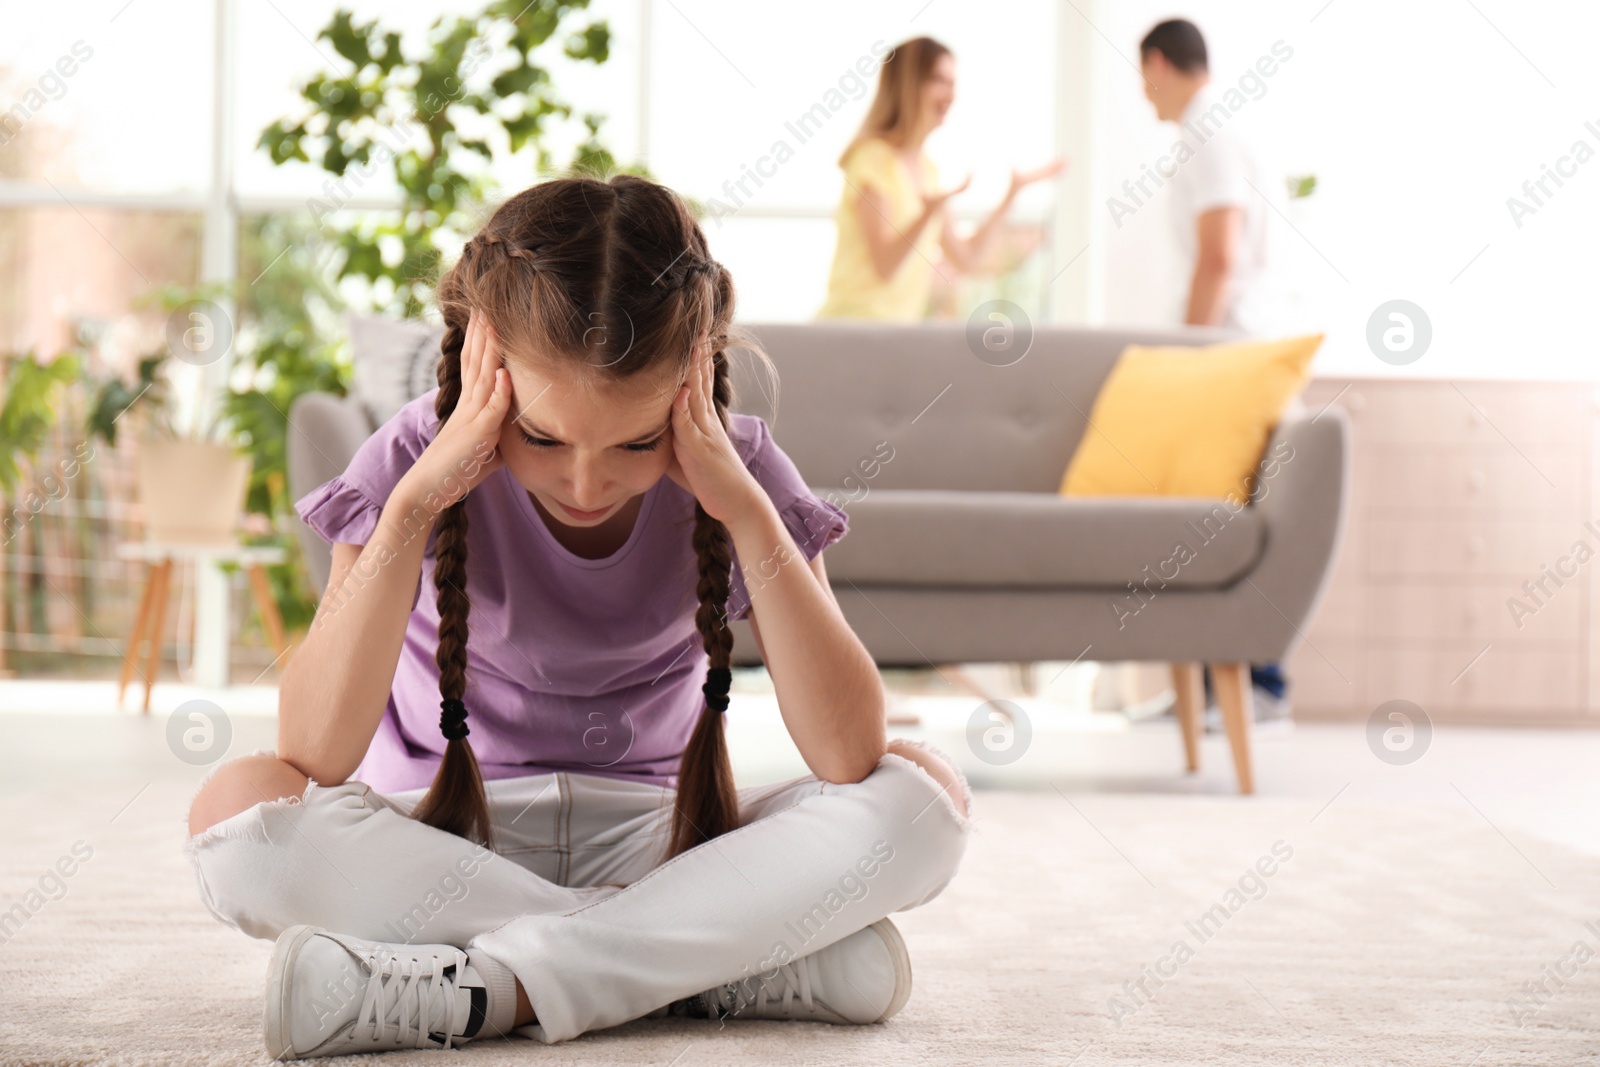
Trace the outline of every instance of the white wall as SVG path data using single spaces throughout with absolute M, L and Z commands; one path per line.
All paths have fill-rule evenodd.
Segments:
M 1600 278 L 1592 248 L 1600 216 L 1600 157 L 1585 165 L 1518 228 L 1505 201 L 1581 139 L 1600 154 L 1600 104 L 1591 47 L 1600 29 L 1600 10 L 1593 4 L 1344 0 L 1287 3 L 1258 0 L 1198 1 L 1183 10 L 1207 35 L 1214 81 L 1230 84 L 1278 39 L 1294 53 L 1233 121 L 1291 172 L 1317 174 L 1319 190 L 1288 213 L 1298 232 L 1279 226 L 1285 272 L 1298 294 L 1300 319 L 1329 333 L 1317 370 L 1325 373 L 1408 374 L 1446 377 L 1592 377 L 1597 373 L 1590 314 Z M 1174 321 L 1182 278 L 1163 205 L 1152 204 L 1118 229 L 1107 225 L 1107 321 Z M 1156 123 L 1133 70 L 1116 60 L 1104 65 L 1102 179 L 1112 189 L 1169 146 L 1173 127 Z M 1377 360 L 1364 343 L 1367 318 L 1377 305 L 1395 297 L 1417 302 L 1433 321 L 1433 345 L 1418 362 L 1397 369 Z M 1121 0 L 1103 5 L 1101 29 L 1132 58 L 1147 28 L 1173 13 L 1168 4 Z

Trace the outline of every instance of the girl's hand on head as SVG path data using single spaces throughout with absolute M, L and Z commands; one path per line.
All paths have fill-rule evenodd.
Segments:
M 692 359 L 686 383 L 679 389 L 672 406 L 673 455 L 666 474 L 692 495 L 710 516 L 726 524 L 748 512 L 765 493 L 739 455 L 716 413 L 713 397 L 713 366 L 711 353 L 702 345 Z
M 461 391 L 454 409 L 402 482 L 415 500 L 436 505 L 438 511 L 458 501 L 504 464 L 498 445 L 511 400 L 511 383 L 488 324 L 475 312 L 471 314 L 461 355 Z

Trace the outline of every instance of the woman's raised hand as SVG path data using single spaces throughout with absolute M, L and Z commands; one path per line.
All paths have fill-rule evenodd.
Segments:
M 400 484 L 409 491 L 411 500 L 427 505 L 436 514 L 463 497 L 503 464 L 498 445 L 511 400 L 511 384 L 489 325 L 479 314 L 471 312 L 460 358 L 461 391 L 454 409 Z
M 1059 156 L 1049 162 L 1035 169 L 1027 171 L 1012 170 L 1010 190 L 1007 198 L 1013 198 L 1025 187 L 1036 182 L 1053 177 L 1062 172 L 1067 167 L 1067 159 L 1063 156 Z
M 936 191 L 921 195 L 925 210 L 933 211 L 943 206 L 950 198 L 964 191 L 969 187 L 972 180 L 972 175 L 970 171 L 960 184 L 943 191 Z

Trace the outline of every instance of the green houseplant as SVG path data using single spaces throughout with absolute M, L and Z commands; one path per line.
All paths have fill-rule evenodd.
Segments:
M 251 544 L 274 545 L 286 551 L 286 563 L 266 568 L 273 596 L 288 632 L 304 630 L 315 616 L 316 598 L 307 579 L 299 541 L 293 531 L 294 511 L 287 480 L 288 413 L 297 397 L 309 391 L 345 395 L 351 373 L 338 319 L 345 305 L 326 266 L 334 242 L 303 214 L 250 215 L 241 222 L 240 283 L 234 290 L 240 331 L 223 410 L 239 440 L 253 457 L 246 503 L 252 526 L 245 539 Z
M 489 2 L 475 13 L 440 17 L 417 48 L 397 31 L 338 9 L 318 34 L 348 66 L 316 74 L 300 85 L 301 111 L 263 129 L 257 144 L 275 164 L 311 163 L 330 176 L 302 214 L 249 219 L 240 273 L 255 280 L 238 295 L 241 320 L 255 328 L 238 352 L 249 382 L 235 382 L 225 409 L 252 448 L 256 463 L 249 496 L 251 510 L 271 519 L 273 540 L 290 550 L 291 565 L 270 570 L 281 613 L 291 631 L 309 624 L 317 605 L 288 522 L 293 509 L 286 490 L 287 413 L 296 398 L 309 390 L 345 394 L 351 371 L 339 320 L 349 282 L 366 289 L 366 310 L 416 318 L 423 314 L 441 256 L 477 227 L 483 203 L 496 192 L 486 166 L 498 153 L 533 149 L 535 172 L 558 170 L 546 139 L 563 123 L 580 123 L 580 140 L 565 165 L 570 171 L 603 174 L 620 169 L 645 174 L 640 166 L 620 167 L 600 139 L 601 115 L 579 112 L 556 92 L 543 52 L 556 47 L 570 59 L 599 65 L 609 58 L 610 33 L 604 21 L 583 19 L 586 0 Z M 381 168 L 391 174 L 400 199 L 396 208 L 364 217 L 344 207 L 367 188 Z
M 495 0 L 474 14 L 442 16 L 431 25 L 425 49 L 408 54 L 398 32 L 339 9 L 317 36 L 349 63 L 349 70 L 313 75 L 298 90 L 306 106 L 300 117 L 279 119 L 264 130 L 258 142 L 276 165 L 296 160 L 319 166 L 333 176 L 307 205 L 315 221 L 330 228 L 342 252 L 336 267 L 337 279 L 360 277 L 372 286 L 374 309 L 419 318 L 442 252 L 459 236 L 475 230 L 480 208 L 496 187 L 486 168 L 498 150 L 514 154 L 532 147 L 538 174 L 557 170 L 545 138 L 560 122 L 581 121 L 584 133 L 566 169 L 603 174 L 619 168 L 598 137 L 603 117 L 592 112 L 581 115 L 554 90 L 549 70 L 536 53 L 552 42 L 569 58 L 601 65 L 609 57 L 610 31 L 602 19 L 575 25 L 588 0 Z M 339 227 L 332 221 L 381 166 L 390 170 L 402 203 L 380 219 L 354 219 Z
M 80 358 L 72 352 L 42 363 L 32 351 L 25 354 L 0 357 L 0 514 L 4 540 L 0 540 L 0 673 L 6 673 L 5 633 L 9 632 L 9 595 L 5 594 L 8 556 L 15 538 L 41 509 L 63 491 L 62 482 L 76 476 L 76 465 L 85 460 L 81 452 L 70 461 L 74 468 L 40 475 L 33 469 L 40 449 L 58 420 L 60 389 L 80 377 Z

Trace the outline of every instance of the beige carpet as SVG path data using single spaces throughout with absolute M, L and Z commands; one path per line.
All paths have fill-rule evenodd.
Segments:
M 764 1064 L 768 1063 L 1355 1064 L 1479 1065 L 1589 1063 L 1600 1059 L 1600 954 L 1580 966 L 1574 943 L 1600 950 L 1600 859 L 1516 834 L 1504 836 L 1465 804 L 1383 811 L 1342 796 L 1329 807 L 1263 799 L 978 792 L 979 827 L 958 879 L 930 905 L 895 917 L 912 951 L 916 986 L 908 1007 L 887 1024 L 870 1027 L 682 1020 L 640 1021 L 552 1047 L 521 1039 L 468 1045 L 450 1063 Z M 260 1031 L 263 975 L 271 946 L 222 927 L 203 910 L 179 846 L 188 786 L 161 782 L 136 795 L 136 784 L 20 794 L 1 801 L 0 910 L 25 901 L 60 857 L 93 852 L 0 948 L 0 1064 L 175 1065 L 265 1063 Z M 1227 893 L 1280 840 L 1293 856 L 1230 900 Z M 1524 984 L 1542 980 L 1552 995 L 1520 1021 L 1506 1002 L 1525 1000 Z M 1188 926 L 1214 905 L 1223 906 L 1204 939 Z M 390 1053 L 393 1062 L 437 1062 L 446 1053 Z

